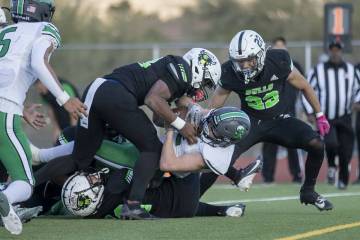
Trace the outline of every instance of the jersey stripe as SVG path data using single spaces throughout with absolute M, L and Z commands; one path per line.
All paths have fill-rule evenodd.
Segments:
M 61 44 L 61 39 L 60 34 L 55 27 L 54 28 L 51 24 L 47 24 L 49 25 L 46 25 L 42 31 L 42 34 L 47 35 L 49 35 L 53 37 L 57 42 L 58 46 L 62 45 Z

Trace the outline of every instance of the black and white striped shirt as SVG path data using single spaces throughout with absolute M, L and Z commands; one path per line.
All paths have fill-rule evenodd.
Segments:
M 355 70 L 354 66 L 350 63 L 344 62 L 339 65 L 335 65 L 329 61 L 327 62 L 318 64 L 311 70 L 308 76 L 308 81 L 313 88 L 320 102 L 322 111 L 326 115 L 328 119 L 334 119 L 351 113 L 351 107 L 352 103 L 360 101 L 360 80 L 359 78 L 360 74 L 359 70 Z M 302 100 L 306 112 L 309 114 L 313 113 L 313 109 L 303 95 Z

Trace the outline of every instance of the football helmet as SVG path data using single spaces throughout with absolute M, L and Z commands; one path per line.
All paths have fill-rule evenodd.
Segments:
M 208 94 L 205 88 L 214 89 L 216 85 L 220 79 L 221 73 L 221 65 L 219 61 L 215 55 L 207 49 L 199 48 L 193 48 L 186 53 L 183 57 L 188 64 L 190 65 L 192 74 L 192 78 L 191 83 L 192 89 L 188 94 L 191 96 L 197 98 L 194 100 L 200 101 L 208 99 Z
M 234 70 L 243 74 L 244 79 L 246 84 L 256 77 L 262 70 L 264 66 L 267 48 L 265 43 L 261 36 L 257 32 L 250 30 L 245 30 L 237 33 L 232 39 L 230 43 L 229 50 L 229 57 L 232 62 Z M 251 66 L 244 66 L 244 62 L 249 61 L 251 62 Z
M 198 133 L 202 141 L 214 147 L 226 147 L 230 145 L 238 142 L 241 140 L 249 133 L 251 125 L 250 119 L 247 114 L 238 108 L 234 107 L 222 107 L 210 111 L 208 115 L 202 120 L 198 128 Z
M 106 177 L 106 175 L 109 171 L 109 169 L 105 168 L 100 171 L 91 173 L 82 171 L 76 173 L 69 177 L 63 186 L 61 193 L 61 199 L 63 204 L 68 211 L 74 215 L 79 216 L 87 216 L 91 215 L 95 213 L 102 202 Z
M 16 23 L 20 21 L 33 22 L 50 22 L 52 18 L 55 11 L 55 5 L 54 0 L 11 0 L 10 9 L 11 7 L 11 15 L 14 22 Z

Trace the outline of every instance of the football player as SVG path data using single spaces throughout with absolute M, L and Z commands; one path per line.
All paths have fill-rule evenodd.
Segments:
M 222 65 L 222 76 L 209 105 L 213 108 L 222 106 L 233 90 L 240 97 L 242 109 L 250 116 L 252 126 L 249 135 L 236 145 L 234 160 L 253 145 L 259 142 L 269 142 L 292 148 L 299 148 L 304 150 L 309 154 L 305 167 L 305 180 L 300 191 L 300 202 L 306 204 L 314 204 L 320 211 L 334 208 L 331 203 L 315 191 L 316 180 L 324 157 L 324 144 L 321 137 L 328 133 L 330 126 L 325 116 L 321 111 L 321 106 L 312 88 L 303 76 L 294 67 L 288 51 L 280 49 L 267 49 L 264 41 L 259 34 L 251 30 L 245 30 L 237 33 L 230 42 L 229 51 L 229 60 Z M 320 135 L 304 122 L 292 117 L 286 112 L 289 92 L 287 82 L 302 92 L 316 113 L 316 122 Z M 216 180 L 217 176 L 212 173 L 202 175 L 202 194 Z M 227 176 L 232 171 L 230 167 Z
M 137 219 L 149 219 L 153 217 L 140 207 L 147 185 L 158 167 L 162 145 L 158 138 L 156 130 L 152 123 L 140 106 L 146 105 L 154 112 L 174 127 L 191 143 L 196 143 L 196 132 L 194 127 L 177 116 L 171 110 L 168 104 L 185 94 L 196 95 L 198 91 L 204 92 L 206 87 L 212 88 L 219 80 L 221 73 L 221 66 L 216 56 L 206 49 L 194 48 L 182 56 L 169 55 L 158 59 L 140 63 L 135 63 L 117 68 L 112 73 L 97 79 L 90 84 L 82 97 L 88 107 L 88 118 L 82 118 L 77 128 L 73 153 L 69 156 L 56 159 L 47 165 L 56 164 L 57 161 L 71 162 L 75 159 L 76 166 L 69 166 L 60 170 L 57 174 L 62 175 L 72 171 L 74 167 L 84 169 L 90 165 L 96 152 L 99 148 L 103 139 L 105 125 L 108 124 L 119 133 L 134 144 L 140 153 L 139 159 L 136 163 L 134 169 L 134 179 L 128 200 L 122 214 L 128 218 Z
M 81 114 L 86 114 L 86 107 L 76 98 L 70 98 L 59 85 L 57 78 L 49 63 L 49 59 L 54 50 L 60 46 L 61 42 L 60 35 L 56 27 L 50 23 L 55 9 L 53 0 L 11 0 L 11 15 L 15 24 L 7 26 L 0 30 L 1 47 L 0 56 L 0 118 L 3 129 L 1 133 L 0 158 L 10 176 L 12 181 L 5 190 L 0 192 L 0 212 L 2 220 L 7 230 L 14 234 L 20 234 L 22 230 L 22 225 L 11 204 L 24 201 L 31 196 L 34 182 L 31 167 L 31 154 L 28 141 L 21 125 L 21 120 L 23 113 L 23 104 L 29 87 L 34 83 L 36 79 L 40 79 L 55 97 L 60 105 L 77 117 Z
M 200 140 L 196 145 L 189 146 L 186 141 L 181 139 L 181 135 L 177 135 L 177 143 L 173 144 L 166 139 L 164 147 L 168 151 L 168 146 L 177 152 L 177 156 L 187 159 L 186 166 L 190 166 L 190 162 L 195 162 L 190 168 L 172 168 L 176 170 L 191 171 L 200 170 L 206 167 L 219 174 L 225 172 L 230 163 L 233 147 L 229 147 L 248 133 L 250 123 L 246 114 L 233 107 L 224 107 L 213 111 L 206 115 L 199 113 L 202 109 L 195 104 L 187 116 L 187 120 L 191 120 L 197 126 L 204 119 L 203 125 L 199 131 Z M 98 168 L 107 167 L 113 170 L 106 184 L 104 192 L 104 201 L 97 213 L 96 217 L 103 217 L 114 209 L 123 199 L 129 187 L 132 174 L 132 169 L 139 155 L 134 145 L 128 142 L 115 143 L 104 139 L 94 158 L 96 159 L 94 167 Z M 171 178 L 167 178 L 157 187 L 148 189 L 144 201 L 154 206 L 152 213 L 160 217 L 189 217 L 195 214 L 199 199 L 199 176 L 195 174 L 176 172 Z M 71 153 L 73 146 L 74 128 L 65 130 L 59 141 L 60 146 L 46 150 L 42 149 L 37 155 L 44 155 L 43 151 L 48 152 L 46 161 L 50 161 L 49 151 L 56 151 L 56 155 Z M 199 215 L 230 215 L 243 214 L 243 205 L 228 207 L 218 207 L 201 203 Z M 248 189 L 255 174 L 260 168 L 259 159 L 241 171 L 242 181 L 237 185 L 243 189 Z M 72 206 L 79 201 L 69 201 L 65 200 L 69 209 L 74 209 L 73 214 L 88 215 L 94 211 L 93 205 L 88 207 Z M 46 166 L 35 173 L 36 183 L 42 185 L 48 178 L 49 172 Z M 94 194 L 92 202 L 98 203 L 100 198 L 99 194 Z M 28 202 L 27 207 L 37 206 L 37 203 Z M 203 165 L 199 165 L 198 155 L 202 156 Z M 66 194 L 68 199 L 71 190 L 69 186 Z M 167 153 L 162 152 L 162 158 L 168 158 Z M 172 163 L 166 163 L 165 166 L 176 166 Z M 214 124 L 215 119 L 220 121 Z M 58 166 L 59 169 L 67 166 Z M 39 158 L 35 155 L 34 159 Z M 223 156 L 216 155 L 220 153 Z

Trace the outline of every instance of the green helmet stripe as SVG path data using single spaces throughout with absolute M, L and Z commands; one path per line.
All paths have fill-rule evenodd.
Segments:
M 23 7 L 24 9 L 24 0 L 18 0 L 17 9 L 17 14 L 23 14 L 24 10 Z

